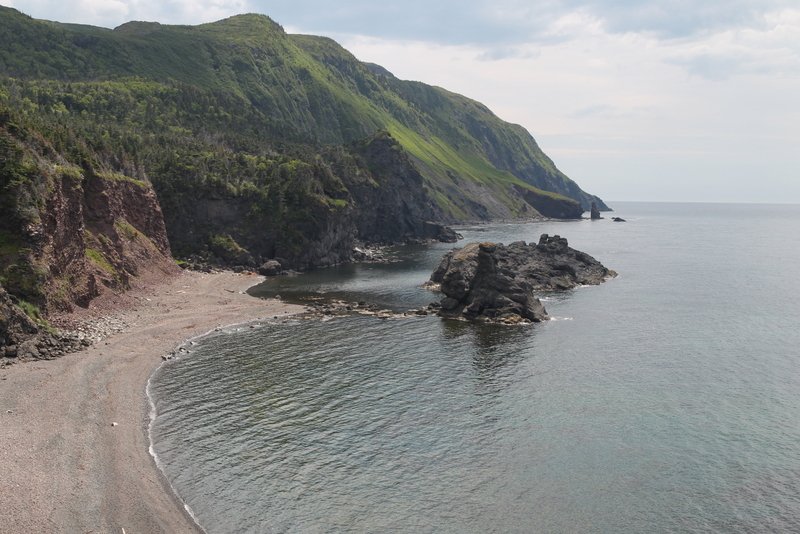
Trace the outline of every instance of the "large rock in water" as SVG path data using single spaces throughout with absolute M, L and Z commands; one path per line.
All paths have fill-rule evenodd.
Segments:
M 599 284 L 616 274 L 589 255 L 569 247 L 565 238 L 543 234 L 537 244 L 526 244 L 523 240 L 506 245 L 486 242 L 468 244 L 445 255 L 431 277 L 431 282 L 438 284 L 444 296 L 439 314 L 445 317 L 455 317 L 504 323 L 537 322 L 549 319 L 546 310 L 534 293 L 538 291 L 570 289 L 580 285 Z
M 597 220 L 602 219 L 602 217 L 600 213 L 600 211 L 595 201 L 591 203 L 590 216 L 591 220 Z

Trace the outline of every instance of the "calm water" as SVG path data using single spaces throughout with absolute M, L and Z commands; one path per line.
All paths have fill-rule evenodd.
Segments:
M 461 230 L 467 240 L 532 241 L 544 232 L 559 234 L 621 274 L 606 284 L 548 296 L 545 304 L 554 321 L 525 327 L 491 327 L 444 321 L 434 317 L 385 320 L 350 316 L 329 321 L 297 320 L 214 333 L 190 347 L 193 354 L 161 368 L 150 383 L 157 413 L 152 429 L 154 448 L 176 490 L 208 532 L 755 532 L 800 531 L 800 206 L 615 203 L 626 224 L 605 221 L 492 226 Z M 352 266 L 274 281 L 260 291 L 298 300 L 313 291 L 402 309 L 426 304 L 433 295 L 419 288 L 449 244 L 395 251 L 403 261 L 387 266 Z

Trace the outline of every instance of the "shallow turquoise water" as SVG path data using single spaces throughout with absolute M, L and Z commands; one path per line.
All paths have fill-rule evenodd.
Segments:
M 294 320 L 216 333 L 191 346 L 192 355 L 164 366 L 150 384 L 158 413 L 153 425 L 154 448 L 172 483 L 208 532 L 766 532 L 800 530 L 800 302 L 800 206 L 617 203 L 615 207 L 627 224 L 608 221 L 498 225 L 461 230 L 468 240 L 536 240 L 542 232 L 566 236 L 573 247 L 589 252 L 621 276 L 603 285 L 545 297 L 553 321 L 525 327 L 493 327 L 443 321 L 434 317 L 383 320 L 353 316 L 330 321 Z M 401 262 L 387 266 L 351 266 L 275 281 L 263 290 L 296 299 L 312 291 L 406 309 L 430 302 L 433 295 L 419 288 L 448 245 L 397 250 Z

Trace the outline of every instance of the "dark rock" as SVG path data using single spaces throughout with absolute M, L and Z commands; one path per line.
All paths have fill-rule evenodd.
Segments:
M 353 261 L 367 263 L 389 263 L 389 260 L 385 252 L 385 248 L 379 246 L 361 245 L 354 247 L 351 256 Z
M 439 285 L 441 292 L 445 295 L 440 304 L 439 315 L 446 317 L 459 317 L 503 323 L 515 323 L 524 321 L 539 322 L 548 318 L 545 308 L 534 295 L 534 291 L 567 289 L 586 284 L 598 284 L 617 274 L 607 269 L 589 255 L 570 248 L 565 238 L 543 234 L 537 244 L 527 244 L 521 241 L 507 245 L 491 243 L 471 243 L 460 249 L 456 249 L 445 255 L 431 277 L 431 282 Z
M 592 220 L 595 220 L 602 219 L 600 212 L 597 206 L 596 202 L 593 201 L 591 204 L 590 216 Z
M 619 217 L 612 217 L 612 221 L 617 222 L 625 222 L 627 221 L 623 218 Z
M 282 271 L 282 267 L 281 263 L 274 259 L 264 262 L 258 269 L 258 273 L 264 276 L 273 276 L 278 275 Z
M 7 346 L 6 352 L 8 352 L 8 348 L 13 347 L 16 355 L 16 346 L 39 333 L 39 328 L 14 302 L 11 297 L 1 285 L 0 287 L 0 347 Z
M 461 235 L 448 226 L 434 222 L 428 221 L 423 222 L 422 234 L 423 238 L 430 239 L 441 242 L 454 243 L 463 238 Z
M 22 360 L 32 360 L 41 359 L 42 355 L 36 345 L 35 339 L 30 339 L 25 341 L 20 344 L 17 351 L 18 357 Z
M 539 212 L 542 216 L 547 217 L 561 219 L 580 219 L 584 211 L 579 201 L 568 198 L 538 193 L 530 189 L 519 186 L 514 186 L 514 190 L 531 206 Z

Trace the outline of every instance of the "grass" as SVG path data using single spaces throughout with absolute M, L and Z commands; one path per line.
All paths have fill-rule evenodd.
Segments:
M 125 237 L 130 240 L 134 240 L 143 234 L 130 224 L 123 219 L 115 219 L 114 225 L 118 232 Z
M 83 180 L 84 176 L 83 171 L 80 167 L 72 165 L 56 165 L 55 168 L 56 173 L 64 177 L 67 177 L 79 182 Z
M 117 274 L 116 270 L 103 254 L 103 253 L 96 249 L 92 248 L 86 248 L 85 255 L 91 262 L 104 271 L 109 274 L 116 276 Z
M 112 172 L 101 171 L 96 173 L 97 176 L 106 181 L 127 182 L 131 183 L 139 187 L 146 189 L 150 187 L 148 183 L 144 181 L 133 178 L 123 174 Z
M 18 236 L 12 234 L 6 231 L 0 230 L 0 260 L 4 257 L 14 256 L 25 250 Z
M 27 301 L 19 298 L 17 304 L 19 308 L 23 310 L 28 317 L 38 324 L 44 322 L 40 309 L 35 305 Z
M 17 299 L 16 305 L 38 326 L 49 333 L 54 334 L 58 332 L 44 317 L 39 307 L 23 299 Z

